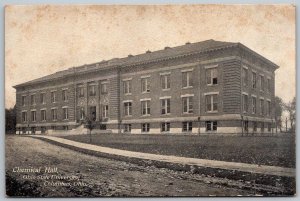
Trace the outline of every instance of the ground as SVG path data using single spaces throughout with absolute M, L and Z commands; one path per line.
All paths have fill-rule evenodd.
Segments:
M 81 153 L 36 139 L 30 137 L 16 136 L 6 136 L 6 176 L 7 195 L 11 196 L 50 197 L 113 196 L 215 196 L 258 195 L 257 191 L 245 188 L 245 184 L 240 181 L 232 181 L 225 179 L 213 178 L 208 176 L 195 174 L 188 172 L 179 172 L 151 166 L 140 166 L 130 163 L 92 156 Z M 29 179 L 21 178 L 25 175 L 31 176 L 42 176 L 47 174 L 35 173 L 21 173 L 13 172 L 13 169 L 17 167 L 24 168 L 45 167 L 43 166 L 58 167 L 58 173 L 48 174 L 48 175 L 78 176 L 83 186 L 73 186 L 69 187 L 53 186 L 44 186 L 46 179 Z M 54 183 L 58 180 L 50 180 Z
M 296 159 L 295 154 L 295 139 L 292 135 L 270 136 L 220 136 L 212 135 L 198 136 L 168 135 L 133 135 L 100 134 L 96 135 L 88 135 L 66 136 L 64 138 L 81 142 L 90 143 L 108 147 L 141 152 L 167 155 L 171 155 L 215 160 L 239 162 L 266 165 L 288 167 L 294 168 Z

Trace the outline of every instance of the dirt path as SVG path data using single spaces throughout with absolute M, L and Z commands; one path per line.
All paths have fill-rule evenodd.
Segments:
M 16 194 L 19 190 L 24 187 L 26 192 L 30 189 L 35 191 L 30 196 L 35 196 L 56 197 L 61 196 L 65 197 L 86 196 L 212 196 L 216 195 L 221 196 L 255 195 L 255 191 L 242 190 L 242 189 L 226 187 L 219 183 L 229 183 L 234 181 L 226 181 L 222 179 L 205 177 L 204 175 L 196 175 L 189 173 L 173 171 L 166 169 L 151 167 L 143 167 L 130 163 L 91 156 L 50 144 L 40 140 L 27 137 L 9 136 L 6 139 L 6 170 L 8 175 L 20 185 L 12 184 L 18 189 L 12 189 Z M 57 173 L 27 173 L 13 172 L 13 170 L 17 171 L 17 166 L 19 170 L 27 168 L 41 168 L 42 171 L 47 167 L 57 168 Z M 49 177 L 54 176 L 66 176 L 70 178 L 64 180 L 54 179 L 45 179 L 45 174 Z M 23 175 L 27 175 L 36 179 L 25 179 Z M 70 183 L 70 186 L 62 186 L 61 182 Z M 79 179 L 75 180 L 70 179 L 71 176 Z

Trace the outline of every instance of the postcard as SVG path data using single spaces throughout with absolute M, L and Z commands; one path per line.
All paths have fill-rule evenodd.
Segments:
M 296 192 L 296 143 L 295 138 L 296 106 L 295 5 L 283 5 L 167 4 L 169 5 L 6 5 L 5 10 L 5 134 L 6 197 L 13 197 L 168 197 L 251 196 L 294 196 Z

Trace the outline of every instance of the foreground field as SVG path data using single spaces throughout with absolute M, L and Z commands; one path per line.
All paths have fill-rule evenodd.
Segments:
M 6 188 L 8 196 L 51 197 L 89 197 L 112 196 L 211 196 L 259 195 L 258 191 L 249 189 L 245 190 L 245 184 L 240 181 L 231 181 L 227 179 L 223 179 L 208 177 L 185 172 L 178 172 L 162 168 L 156 168 L 152 166 L 145 167 L 125 162 L 87 155 L 42 141 L 28 137 L 16 136 L 8 136 L 6 139 Z M 55 184 L 60 181 L 67 182 L 66 180 L 50 179 L 52 180 L 40 179 L 32 179 L 33 177 L 42 178 L 47 175 L 66 176 L 77 176 L 82 185 L 71 186 L 49 185 L 50 183 Z M 17 167 L 22 168 L 37 168 L 46 166 L 57 168 L 57 172 L 48 174 L 44 173 L 20 173 L 12 171 Z M 46 186 L 44 182 L 48 182 Z
M 246 163 L 266 165 L 288 167 L 295 168 L 295 142 L 294 138 L 290 136 L 274 137 L 267 136 L 263 137 L 222 136 L 192 136 L 160 135 L 128 135 L 106 134 L 100 134 L 98 135 L 88 135 L 66 136 L 64 138 L 81 142 L 114 148 L 149 153 L 197 158 L 216 160 L 240 162 Z

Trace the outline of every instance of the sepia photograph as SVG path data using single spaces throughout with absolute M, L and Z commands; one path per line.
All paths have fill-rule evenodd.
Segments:
M 6 5 L 4 9 L 5 15 L 5 166 L 5 185 L 6 197 L 28 198 L 89 197 L 233 197 L 239 196 L 292 197 L 296 195 L 296 7 L 291 4 L 174 4 L 118 5 L 50 4 L 46 5 Z

